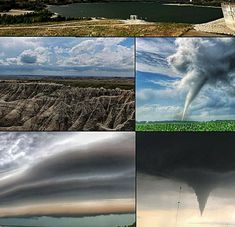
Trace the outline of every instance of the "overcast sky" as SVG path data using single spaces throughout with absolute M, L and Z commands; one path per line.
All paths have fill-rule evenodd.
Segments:
M 38 75 L 85 76 L 120 76 L 124 77 L 129 76 L 134 76 L 134 55 L 133 38 L 83 38 L 61 37 L 42 37 L 38 38 L 6 37 L 8 38 L 0 37 L 0 75 Z
M 1 146 L 0 151 L 0 218 L 11 217 L 40 217 L 44 216 L 53 217 L 87 217 L 114 214 L 129 214 L 134 213 L 134 194 L 135 168 L 134 133 L 88 133 L 90 132 L 82 133 L 75 132 L 65 133 L 0 133 Z M 107 226 L 104 221 L 103 226 Z
M 235 72 L 235 39 L 231 38 L 137 38 L 137 87 L 137 120 L 142 121 L 181 120 L 184 108 L 186 105 L 186 119 L 203 121 L 206 120 L 229 119 L 235 119 L 235 101 L 234 97 L 235 91 Z
M 235 226 L 235 220 L 235 157 L 234 148 L 235 144 L 233 134 L 219 134 L 171 133 L 147 133 L 139 132 L 136 137 L 137 143 L 137 169 L 138 173 L 137 186 L 137 214 L 139 227 L 153 227 L 157 226 L 168 227 L 176 226 L 179 227 L 202 226 Z M 180 204 L 178 212 L 177 225 L 176 222 L 178 200 Z M 181 195 L 178 194 L 181 186 Z M 201 216 L 200 206 L 203 210 Z

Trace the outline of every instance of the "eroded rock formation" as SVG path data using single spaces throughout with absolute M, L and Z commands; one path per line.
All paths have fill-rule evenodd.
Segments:
M 82 88 L 67 86 L 62 84 L 50 83 L 45 83 L 27 82 L 21 83 L 5 82 L 0 84 L 0 130 L 12 130 L 10 131 L 21 130 L 39 131 L 76 130 L 110 130 L 125 131 L 134 130 L 135 109 L 134 96 L 134 91 L 130 90 L 95 88 Z

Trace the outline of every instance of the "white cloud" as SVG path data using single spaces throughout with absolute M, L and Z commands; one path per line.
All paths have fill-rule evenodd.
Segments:
M 21 38 L 16 37 L 12 38 L 0 38 L 0 56 L 1 74 L 17 74 L 20 68 L 20 73 L 24 74 L 28 72 L 41 73 L 48 75 L 48 72 L 54 75 L 58 72 L 61 74 L 75 75 L 90 76 L 90 72 L 96 76 L 134 76 L 134 51 L 133 44 L 125 38 L 43 38 Z M 127 41 L 126 46 L 124 41 Z
M 178 91 L 177 89 L 170 89 L 160 90 L 148 88 L 144 88 L 139 90 L 136 95 L 137 96 L 137 100 L 144 101 L 151 101 L 155 100 L 158 101 L 162 99 L 172 99 L 178 96 L 179 96 Z
M 23 64 L 44 64 L 49 63 L 50 59 L 50 53 L 47 48 L 42 47 L 38 47 L 33 50 L 29 49 L 22 52 L 19 56 L 19 62 Z
M 74 46 L 68 51 L 69 57 L 59 56 L 57 63 L 63 65 L 68 66 L 70 65 L 88 67 L 92 66 L 99 67 L 104 67 L 122 69 L 133 69 L 134 61 L 134 52 L 133 47 L 126 47 L 119 44 L 125 39 L 121 38 L 99 38 L 95 39 L 91 39 L 82 41 L 78 44 Z
M 182 108 L 178 106 L 164 106 L 157 104 L 153 104 L 151 105 L 145 105 L 138 107 L 137 108 L 137 121 L 155 121 L 174 120 L 178 119 L 177 120 L 181 118 Z
M 3 59 L 2 64 L 10 65 L 8 64 L 18 64 L 18 58 L 8 58 L 4 61 Z
M 176 47 L 174 41 L 175 40 L 171 38 L 167 38 L 149 39 L 137 38 L 136 44 L 137 54 L 137 70 L 139 71 L 153 73 L 158 73 L 167 75 L 175 77 L 179 75 L 173 71 L 169 65 L 167 59 L 167 57 L 174 53 L 176 51 Z

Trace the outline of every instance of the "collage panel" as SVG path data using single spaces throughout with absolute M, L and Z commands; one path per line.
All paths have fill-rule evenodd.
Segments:
M 123 0 L 119 1 L 115 0 L 39 0 L 35 1 L 23 0 L 0 0 L 0 36 L 93 36 L 97 37 L 114 36 L 136 37 L 149 36 L 155 37 L 160 36 L 214 36 L 235 35 L 234 18 L 234 1 L 218 0 L 150 0 L 143 1 L 139 0 L 132 1 L 130 0 Z
M 0 227 L 175 227 L 212 226 L 219 227 L 235 225 L 234 163 L 235 101 L 235 0 L 0 0 Z
M 171 37 L 166 37 L 162 38 L 136 38 L 136 131 L 235 131 L 235 104 L 234 100 L 235 82 L 235 39 L 231 37 L 186 37 L 175 38 Z
M 202 133 L 178 132 L 137 132 L 136 135 L 137 148 L 136 146 L 137 166 L 137 227 L 150 227 L 157 226 L 168 227 L 172 226 L 179 227 L 202 226 L 233 226 L 235 222 L 234 212 L 235 208 L 234 194 L 235 190 L 234 178 L 235 160 L 234 145 L 235 147 L 234 133 L 214 133 L 206 132 Z
M 61 227 L 76 227 L 81 226 L 86 227 L 135 226 L 135 132 L 0 132 L 1 145 L 0 154 L 1 161 L 0 170 L 0 225 L 3 226 L 36 227 L 40 226 Z
M 58 37 L 36 37 L 32 38 L 28 37 L 0 37 L 0 131 L 134 131 L 135 125 L 135 101 L 134 42 L 134 38 L 92 38 Z

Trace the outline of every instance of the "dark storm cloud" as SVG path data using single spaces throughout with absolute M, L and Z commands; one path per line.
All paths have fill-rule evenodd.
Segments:
M 235 142 L 233 134 L 225 133 L 227 134 L 205 133 L 201 134 L 191 133 L 170 133 L 172 134 L 164 133 L 137 133 L 137 165 L 138 171 L 146 174 L 168 178 L 186 183 L 193 188 L 198 200 L 201 213 L 203 213 L 210 192 L 217 187 L 223 187 L 233 183 L 235 179 L 235 155 L 234 148 Z
M 20 205 L 28 203 L 34 203 L 54 201 L 88 201 L 104 199 L 134 199 L 134 193 L 135 157 L 134 146 L 135 141 L 133 133 L 117 133 L 110 137 L 95 142 L 91 142 L 86 145 L 69 148 L 65 148 L 59 152 L 42 158 L 34 162 L 25 170 L 7 178 L 1 180 L 0 189 L 0 207 L 11 206 L 15 204 Z M 33 146 L 37 147 L 39 145 L 43 149 L 43 140 L 39 139 Z M 49 135 L 48 138 L 44 137 L 45 141 L 51 140 L 52 137 L 55 141 L 56 133 L 53 133 L 54 137 Z M 22 149 L 30 145 L 34 139 L 28 144 L 26 140 Z M 69 133 L 58 136 L 57 140 L 64 136 L 68 137 Z M 20 133 L 10 138 L 14 138 L 24 135 Z M 87 215 L 93 215 L 88 212 Z
M 174 54 L 168 57 L 168 61 L 171 66 L 178 72 L 183 75 L 183 79 L 181 81 L 181 87 L 189 87 L 186 97 L 183 111 L 182 120 L 184 119 L 186 114 L 189 107 L 193 101 L 198 95 L 203 87 L 207 84 L 211 85 L 215 89 L 219 87 L 217 86 L 223 84 L 226 88 L 228 94 L 234 96 L 235 87 L 234 86 L 235 57 L 235 40 L 232 38 L 194 38 L 182 39 L 176 39 L 177 50 Z

